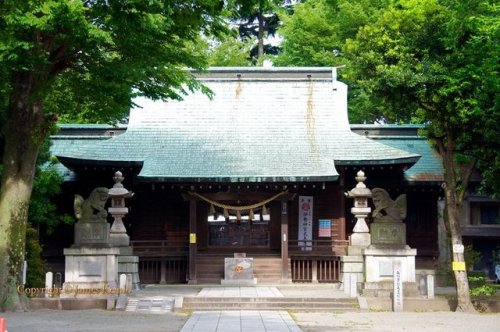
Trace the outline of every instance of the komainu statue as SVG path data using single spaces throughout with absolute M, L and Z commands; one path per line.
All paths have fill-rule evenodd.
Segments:
M 372 197 L 375 208 L 372 214 L 374 222 L 402 222 L 406 217 L 407 210 L 406 206 L 407 202 L 405 193 L 401 195 L 393 201 L 386 190 L 379 188 L 373 188 L 372 191 Z
M 104 207 L 108 198 L 108 188 L 102 187 L 96 187 L 91 193 L 88 198 L 84 200 L 82 196 L 78 195 L 75 195 L 74 204 L 74 209 L 75 215 L 78 221 L 87 222 L 106 222 L 107 213 Z

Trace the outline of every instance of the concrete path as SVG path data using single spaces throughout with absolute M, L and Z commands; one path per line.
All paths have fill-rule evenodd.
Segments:
M 222 311 L 200 312 L 193 312 L 193 314 L 181 330 L 181 332 L 262 332 L 266 331 L 273 332 L 303 332 L 296 324 L 288 313 L 284 311 Z

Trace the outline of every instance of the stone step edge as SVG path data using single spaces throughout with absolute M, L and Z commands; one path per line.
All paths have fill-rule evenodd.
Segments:
M 174 312 L 184 312 L 182 313 L 197 311 L 235 311 L 237 310 L 241 311 L 250 310 L 258 310 L 281 311 L 304 312 L 358 312 L 360 311 L 359 307 L 319 307 L 315 308 L 293 307 L 274 307 L 261 306 L 257 307 L 212 307 L 204 308 L 206 307 L 198 308 L 175 308 Z
M 317 302 L 324 303 L 357 303 L 357 300 L 354 298 L 301 298 L 279 297 L 203 297 L 184 297 L 184 301 L 192 303 L 195 302 L 236 302 L 234 301 L 249 303 L 279 302 L 294 303 L 304 303 L 304 304 Z

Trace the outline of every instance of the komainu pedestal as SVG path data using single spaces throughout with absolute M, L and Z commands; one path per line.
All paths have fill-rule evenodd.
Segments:
M 403 289 L 405 296 L 417 296 L 417 288 L 415 274 L 415 257 L 418 251 L 409 247 L 406 243 L 406 225 L 402 222 L 406 215 L 406 195 L 400 195 L 397 199 L 393 201 L 385 190 L 375 187 L 372 191 L 372 196 L 375 208 L 372 214 L 374 222 L 370 225 L 371 241 L 371 245 L 363 251 L 365 263 L 365 282 L 363 286 L 363 295 L 368 296 L 388 296 L 392 293 L 393 281 L 393 265 L 398 262 L 401 266 L 401 277 L 403 284 Z
M 110 238 L 110 227 L 106 220 L 107 213 L 104 207 L 108 198 L 108 188 L 98 187 L 93 190 L 87 199 L 83 199 L 80 195 L 75 195 L 74 208 L 75 215 L 78 221 L 75 225 L 75 241 L 71 248 L 64 249 L 65 261 L 65 280 L 62 297 L 107 299 L 108 309 L 113 309 L 117 290 L 117 282 L 118 262 L 117 257 L 120 253 L 120 249 L 111 247 Z

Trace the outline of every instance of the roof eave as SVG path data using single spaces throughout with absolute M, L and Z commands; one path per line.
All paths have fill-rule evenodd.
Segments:
M 144 161 L 123 161 L 117 160 L 85 159 L 56 155 L 57 159 L 65 166 L 70 169 L 74 166 L 99 166 L 120 167 L 142 167 Z
M 389 159 L 367 160 L 335 160 L 335 164 L 339 166 L 364 165 L 381 165 L 379 166 L 388 165 L 396 165 L 400 164 L 408 166 L 414 165 L 420 158 L 420 156 L 415 156 L 413 157 L 402 158 L 396 159 Z
M 175 176 L 177 177 L 163 176 L 149 176 L 139 175 L 138 178 L 141 182 L 148 182 L 150 183 L 155 182 L 178 183 L 182 182 L 185 183 L 284 183 L 307 182 L 334 182 L 338 180 L 339 175 L 323 176 L 272 176 L 250 177 L 241 176 L 229 177 L 183 177 Z

